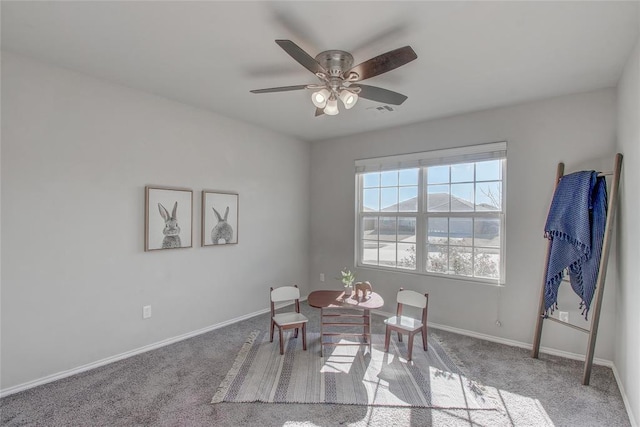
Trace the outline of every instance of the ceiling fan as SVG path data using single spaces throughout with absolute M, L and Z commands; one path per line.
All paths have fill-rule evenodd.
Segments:
M 311 84 L 260 89 L 249 91 L 257 94 L 308 89 L 313 90 L 312 101 L 316 108 L 315 116 L 324 114 L 335 115 L 339 113 L 337 100 L 340 99 L 346 109 L 352 108 L 356 103 L 359 97 L 387 104 L 400 105 L 407 99 L 405 95 L 379 87 L 360 84 L 359 82 L 382 74 L 404 65 L 416 59 L 417 55 L 409 45 L 385 53 L 353 66 L 353 57 L 350 53 L 340 50 L 329 50 L 321 52 L 314 58 L 297 45 L 292 40 L 276 40 L 275 42 L 295 60 L 319 78 L 320 84 Z

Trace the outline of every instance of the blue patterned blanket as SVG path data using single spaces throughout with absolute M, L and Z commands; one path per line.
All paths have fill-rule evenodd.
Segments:
M 559 286 L 567 270 L 572 288 L 581 299 L 580 306 L 586 319 L 595 292 L 605 227 L 607 207 L 607 193 L 605 179 L 592 170 L 573 173 L 562 177 L 555 191 L 545 227 L 545 237 L 552 240 L 545 285 L 545 313 L 550 315 L 557 306 L 557 297 Z

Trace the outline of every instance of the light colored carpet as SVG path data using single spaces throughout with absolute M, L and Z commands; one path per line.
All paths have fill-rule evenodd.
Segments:
M 252 331 L 268 329 L 270 319 L 269 312 L 261 315 L 182 341 L 0 399 L 0 426 L 5 427 L 44 426 L 104 426 L 115 427 L 144 426 L 173 427 L 177 426 L 254 427 L 282 426 L 419 427 L 512 427 L 516 426 L 595 427 L 609 426 L 632 427 L 611 368 L 594 364 L 590 386 L 580 385 L 584 362 L 543 354 L 539 359 L 531 359 L 529 350 L 490 342 L 433 328 L 429 328 L 429 337 L 436 334 L 440 342 L 467 376 L 498 392 L 501 411 L 327 404 L 210 403 L 212 396 L 231 368 L 238 353 Z M 320 310 L 301 303 L 302 313 L 309 318 L 309 331 L 320 331 Z M 372 322 L 372 333 L 383 334 L 385 329 L 382 317 L 374 315 Z M 416 353 L 421 343 L 417 337 Z
M 485 388 L 466 378 L 439 343 L 430 336 L 427 351 L 422 350 L 419 338 L 414 345 L 413 362 L 406 361 L 406 338 L 402 344 L 393 339 L 388 353 L 384 353 L 384 335 L 372 335 L 372 351 L 366 346 L 325 346 L 325 357 L 320 357 L 320 337 L 318 333 L 308 333 L 308 351 L 302 351 L 301 337 L 293 338 L 292 332 L 285 335 L 286 342 L 284 355 L 280 355 L 277 335 L 273 343 L 269 342 L 269 332 L 254 331 L 249 337 L 239 352 L 231 369 L 216 392 L 212 402 L 317 403 L 457 409 L 497 409 L 497 395 L 491 395 Z M 354 338 L 341 338 L 340 343 L 358 343 Z

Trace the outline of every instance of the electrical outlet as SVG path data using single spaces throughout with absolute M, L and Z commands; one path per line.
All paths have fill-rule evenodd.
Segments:
M 320 280 L 321 282 L 325 282 L 325 275 L 324 273 L 320 273 Z
M 149 305 L 147 306 L 143 306 L 143 319 L 146 319 L 151 317 L 152 315 L 151 306 Z
M 565 322 L 569 323 L 569 313 L 567 312 L 560 311 L 559 314 L 559 320 Z

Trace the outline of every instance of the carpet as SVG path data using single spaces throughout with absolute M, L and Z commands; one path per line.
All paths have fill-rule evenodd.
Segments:
M 366 346 L 325 346 L 325 357 L 320 357 L 320 338 L 318 333 L 307 333 L 307 351 L 302 350 L 301 337 L 295 339 L 291 333 L 286 335 L 285 354 L 280 356 L 277 336 L 271 344 L 268 332 L 255 331 L 249 337 L 241 349 L 232 367 L 214 395 L 211 403 L 230 402 L 300 403 L 325 403 L 359 405 L 458 409 L 496 409 L 495 398 L 489 390 L 466 378 L 437 340 L 429 335 L 427 352 L 423 351 L 421 340 L 416 338 L 412 362 L 406 360 L 406 339 L 400 344 L 394 336 L 388 353 L 384 353 L 384 335 L 372 335 L 372 351 Z

